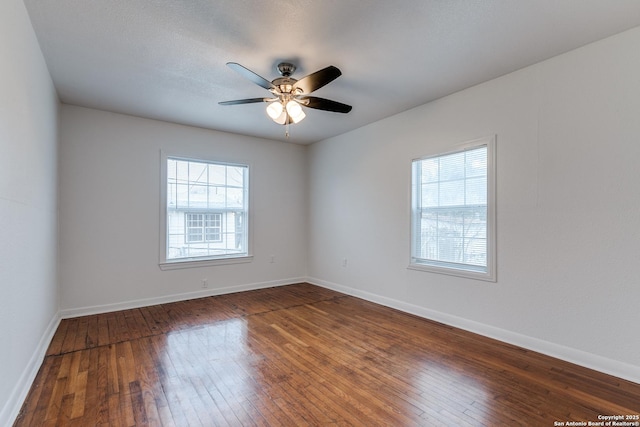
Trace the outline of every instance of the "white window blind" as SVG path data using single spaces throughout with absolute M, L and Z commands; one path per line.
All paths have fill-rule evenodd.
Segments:
M 412 235 L 411 266 L 428 270 L 492 280 L 494 276 L 493 231 L 494 227 L 493 212 L 493 139 L 467 144 L 458 151 L 419 159 L 413 161 L 412 192 Z

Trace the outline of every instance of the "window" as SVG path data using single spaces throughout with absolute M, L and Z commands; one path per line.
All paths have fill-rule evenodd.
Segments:
M 221 229 L 222 225 L 222 213 L 216 213 L 210 214 L 206 213 L 185 213 L 186 217 L 185 220 L 186 228 L 185 232 L 187 243 L 204 242 L 222 242 L 222 237 Z
M 163 155 L 162 183 L 162 243 L 160 265 L 163 269 L 250 261 L 248 234 L 248 166 L 244 165 L 173 157 Z
M 412 221 L 411 268 L 486 280 L 495 281 L 495 160 L 495 137 L 466 143 L 455 151 L 414 160 L 412 164 Z

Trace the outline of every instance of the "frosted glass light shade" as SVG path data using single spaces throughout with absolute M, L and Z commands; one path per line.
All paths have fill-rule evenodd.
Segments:
M 280 115 L 282 114 L 284 106 L 279 102 L 271 102 L 267 107 L 266 109 L 267 113 L 273 120 L 277 120 Z
M 286 110 L 289 115 L 294 123 L 298 123 L 306 117 L 306 115 L 303 110 L 299 103 L 292 100 L 286 104 Z
M 284 124 L 287 120 L 287 113 L 282 103 L 278 101 L 272 102 L 266 108 L 267 113 L 271 119 L 275 122 L 279 124 Z

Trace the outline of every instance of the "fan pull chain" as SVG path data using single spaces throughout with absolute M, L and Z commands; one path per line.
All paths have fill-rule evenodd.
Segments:
M 290 135 L 289 132 L 289 123 L 287 119 L 287 122 L 285 126 L 285 135 L 286 139 L 289 139 Z

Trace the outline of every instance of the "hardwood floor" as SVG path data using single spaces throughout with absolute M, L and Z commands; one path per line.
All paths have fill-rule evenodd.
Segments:
M 599 422 L 599 416 L 640 414 L 640 385 L 628 382 L 539 354 L 312 285 L 301 284 L 219 296 L 65 320 L 61 323 L 14 426 L 254 426 L 352 425 L 429 426 L 504 426 L 509 425 L 552 426 L 569 421 Z

